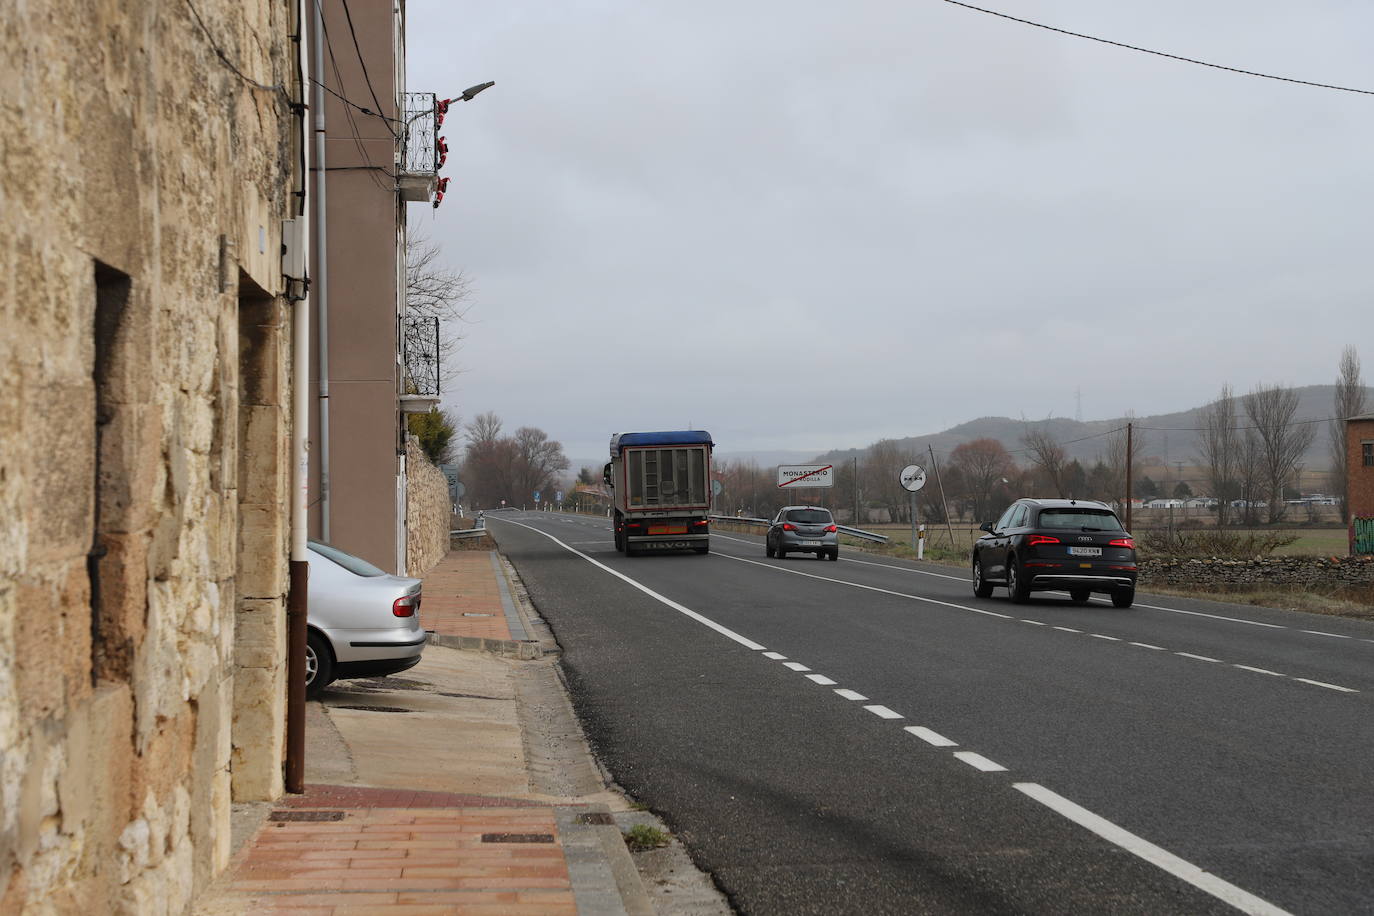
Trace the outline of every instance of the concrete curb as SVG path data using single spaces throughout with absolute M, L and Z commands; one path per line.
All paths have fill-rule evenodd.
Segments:
M 590 804 L 576 807 L 560 806 L 555 809 L 555 816 L 568 867 L 579 914 L 642 916 L 652 916 L 654 909 L 620 830 L 605 804 Z
M 537 640 L 508 640 L 480 637 L 456 636 L 428 632 L 428 644 L 450 648 L 474 651 L 483 651 L 503 656 L 526 660 L 543 658 L 543 650 Z

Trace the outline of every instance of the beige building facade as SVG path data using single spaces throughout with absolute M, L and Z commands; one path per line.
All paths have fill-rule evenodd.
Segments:
M 228 862 L 230 801 L 274 798 L 282 791 L 290 409 L 290 312 L 281 271 L 282 222 L 296 215 L 302 171 L 300 87 L 293 33 L 300 4 L 282 0 L 88 1 L 19 0 L 0 4 L 0 459 L 0 913 L 177 913 Z
M 311 534 L 390 572 L 415 575 L 424 571 L 409 560 L 417 534 L 409 531 L 410 462 L 406 445 L 405 411 L 428 408 L 431 401 L 417 395 L 404 358 L 406 220 L 408 204 L 430 205 L 436 190 L 434 95 L 406 95 L 404 83 L 405 4 L 345 4 L 340 0 L 322 0 L 317 18 L 322 39 L 317 60 L 322 86 L 316 93 L 316 139 L 312 148 L 317 232 L 313 272 L 315 368 L 312 374 Z M 446 540 L 448 519 L 442 520 L 440 537 Z M 432 541 L 437 536 L 429 530 L 417 536 Z

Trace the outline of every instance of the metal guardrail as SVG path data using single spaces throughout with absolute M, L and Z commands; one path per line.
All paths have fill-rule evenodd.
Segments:
M 450 539 L 479 537 L 488 533 L 484 527 L 477 527 L 479 528 L 450 530 L 449 535 Z
M 891 538 L 887 536 L 844 525 L 837 525 L 837 530 L 841 533 L 854 537 L 878 543 L 888 543 Z M 716 515 L 708 516 L 713 521 L 759 525 L 767 527 L 771 520 L 755 518 Z

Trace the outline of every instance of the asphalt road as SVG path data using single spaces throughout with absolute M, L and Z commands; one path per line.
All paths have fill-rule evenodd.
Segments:
M 760 537 L 713 533 L 712 553 L 625 557 L 614 550 L 606 521 L 554 513 L 489 514 L 490 527 L 561 644 L 575 705 L 598 755 L 620 784 L 665 819 L 743 913 L 1341 913 L 1374 912 L 1374 626 L 1359 621 L 1145 595 L 1128 611 L 1100 600 L 1082 608 L 1053 595 L 1012 606 L 999 588 L 991 599 L 975 599 L 962 570 L 843 553 L 839 564 L 802 557 L 766 560 Z

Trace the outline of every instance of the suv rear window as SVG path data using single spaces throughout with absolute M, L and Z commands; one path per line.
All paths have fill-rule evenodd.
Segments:
M 830 524 L 832 520 L 831 512 L 824 509 L 794 509 L 787 512 L 786 520 L 793 522 L 811 524 Z
M 1094 529 L 1108 531 L 1119 531 L 1124 530 L 1115 514 L 1108 510 L 1081 508 L 1048 508 L 1041 511 L 1038 520 L 1038 527 L 1050 529 Z

